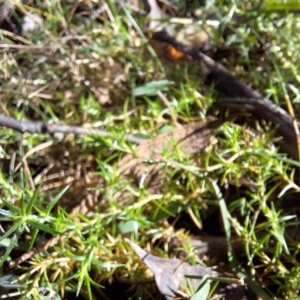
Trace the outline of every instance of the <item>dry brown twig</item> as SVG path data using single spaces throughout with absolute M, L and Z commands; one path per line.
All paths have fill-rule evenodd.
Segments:
M 39 121 L 20 121 L 14 118 L 5 116 L 0 114 L 0 126 L 1 126 L 13 129 L 22 133 L 39 133 L 56 135 L 59 134 L 69 134 L 84 135 L 93 134 L 98 135 L 104 137 L 110 137 L 110 134 L 108 132 L 96 129 L 85 128 L 80 126 L 72 126 L 57 124 L 49 124 L 45 122 Z M 145 140 L 135 137 L 131 135 L 125 135 L 124 140 L 138 144 L 145 142 Z
M 298 130 L 295 130 L 295 122 L 294 118 L 283 109 L 274 104 L 273 102 L 265 98 L 257 91 L 253 89 L 236 78 L 224 67 L 206 55 L 194 49 L 179 42 L 165 31 L 160 31 L 153 34 L 153 39 L 169 44 L 178 51 L 191 58 L 199 63 L 199 71 L 200 75 L 207 84 L 214 84 L 215 91 L 221 95 L 219 102 L 219 106 L 234 108 L 238 110 L 242 109 L 247 111 L 260 120 L 265 120 L 277 126 L 277 135 L 283 138 L 284 142 L 280 143 L 281 149 L 293 158 L 297 160 L 299 159 L 298 152 L 298 141 L 299 137 L 297 133 L 299 128 L 299 122 L 296 122 L 297 124 Z M 227 95 L 226 98 L 222 95 Z

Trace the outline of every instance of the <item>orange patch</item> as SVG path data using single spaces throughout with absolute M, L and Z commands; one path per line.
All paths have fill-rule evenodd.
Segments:
M 176 61 L 176 60 L 180 60 L 184 58 L 185 57 L 185 53 L 184 55 L 183 53 L 178 51 L 173 47 L 169 45 L 167 47 L 168 56 L 169 54 L 170 58 Z

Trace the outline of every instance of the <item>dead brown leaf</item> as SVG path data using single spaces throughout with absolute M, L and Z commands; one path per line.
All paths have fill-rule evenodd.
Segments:
M 163 167 L 162 163 L 167 161 L 162 153 L 166 152 L 170 155 L 176 151 L 181 151 L 187 157 L 191 157 L 202 152 L 210 145 L 215 129 L 222 124 L 225 120 L 216 120 L 186 125 L 175 129 L 171 132 L 159 136 L 140 145 L 135 149 L 134 153 L 125 155 L 118 164 L 118 169 L 121 176 L 120 182 L 123 180 L 132 182 L 133 187 L 138 188 L 141 186 L 146 187 L 148 192 L 152 194 L 160 192 L 163 188 L 168 180 L 163 174 Z M 80 204 L 73 209 L 71 214 L 76 215 L 80 213 L 84 215 L 90 212 L 94 212 L 98 203 L 101 201 L 101 207 L 104 208 L 107 206 L 103 197 L 92 199 L 89 197 L 89 199 L 83 199 Z M 129 204 L 133 202 L 135 198 L 132 193 L 126 190 L 121 190 L 115 194 L 114 198 L 122 205 Z M 99 184 L 103 186 L 103 180 Z
M 209 268 L 198 265 L 193 266 L 180 260 L 176 258 L 169 259 L 165 259 L 157 257 L 145 251 L 137 245 L 126 238 L 126 241 L 137 255 L 140 257 L 147 266 L 153 273 L 158 288 L 162 295 L 164 295 L 167 300 L 171 300 L 176 299 L 180 291 L 185 288 L 186 284 L 186 276 L 192 276 L 199 277 L 196 279 L 191 279 L 191 283 L 196 288 L 200 285 L 201 279 L 204 275 L 212 277 L 218 276 L 218 273 Z

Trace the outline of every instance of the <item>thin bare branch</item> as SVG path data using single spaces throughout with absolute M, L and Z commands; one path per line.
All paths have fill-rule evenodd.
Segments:
M 110 133 L 101 130 L 95 129 L 91 129 L 78 126 L 72 126 L 57 124 L 49 124 L 45 122 L 39 121 L 20 121 L 14 118 L 5 116 L 0 114 L 0 126 L 6 127 L 24 133 L 52 134 L 56 134 L 61 133 L 65 134 L 86 135 L 91 134 L 98 135 L 104 137 L 111 137 Z M 124 138 L 127 141 L 138 144 L 145 142 L 145 139 L 138 138 L 131 135 L 125 135 Z

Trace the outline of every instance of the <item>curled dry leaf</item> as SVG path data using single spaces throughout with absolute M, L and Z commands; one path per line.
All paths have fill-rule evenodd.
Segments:
M 143 261 L 152 272 L 154 276 L 157 286 L 162 295 L 164 295 L 167 300 L 171 300 L 176 298 L 181 290 L 185 289 L 186 283 L 186 276 L 192 276 L 199 277 L 196 279 L 191 279 L 191 282 L 196 290 L 199 285 L 201 281 L 201 277 L 206 276 L 214 277 L 218 276 L 218 273 L 209 268 L 198 265 L 193 266 L 180 260 L 175 258 L 169 259 L 165 259 L 157 257 L 145 251 L 137 245 L 126 238 L 126 241 L 132 249 Z

